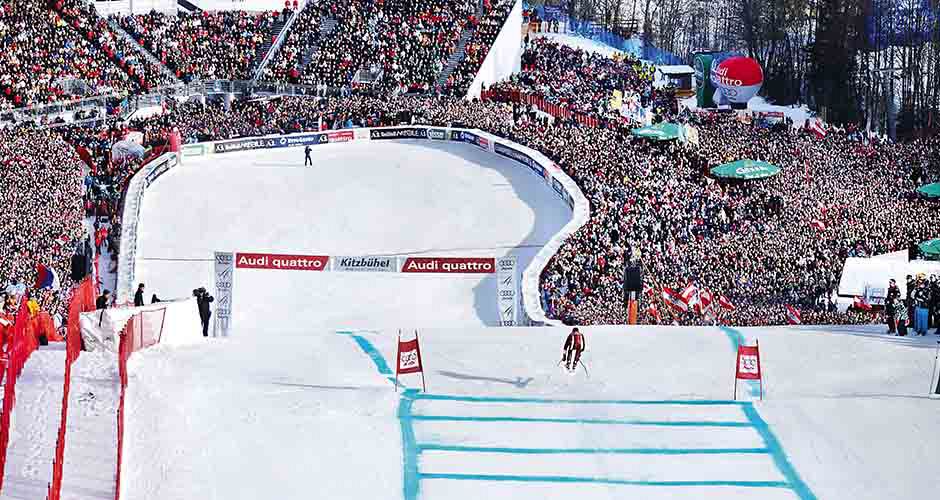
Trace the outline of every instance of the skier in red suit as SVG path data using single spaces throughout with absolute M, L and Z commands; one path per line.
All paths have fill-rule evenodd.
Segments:
M 563 348 L 563 359 L 569 372 L 577 367 L 582 352 L 586 347 L 585 336 L 580 332 L 578 328 L 574 328 L 567 338 Z

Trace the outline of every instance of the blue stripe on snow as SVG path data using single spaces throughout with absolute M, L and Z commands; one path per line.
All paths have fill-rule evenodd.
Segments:
M 745 402 L 726 400 L 612 400 L 590 399 L 560 399 L 538 398 L 489 397 L 442 395 L 420 393 L 415 396 L 419 400 L 432 400 L 485 403 L 537 403 L 560 404 L 610 404 L 633 405 L 677 405 L 700 406 L 731 405 L 744 405 L 749 403 Z
M 419 449 L 416 442 L 411 413 L 414 400 L 413 395 L 418 391 L 415 389 L 406 389 L 400 400 L 398 412 L 398 416 L 401 428 L 401 433 L 403 452 L 403 499 L 408 500 L 417 500 L 421 481 L 418 474 L 418 457 Z
M 652 426 L 671 427 L 751 427 L 752 423 L 746 422 L 714 421 L 656 421 L 578 418 L 544 418 L 522 417 L 484 417 L 437 415 L 412 415 L 413 420 L 434 421 L 451 421 L 458 422 L 462 421 L 481 422 L 507 422 L 579 424 Z
M 578 483 L 591 483 L 619 485 L 667 487 L 701 487 L 714 486 L 733 487 L 788 488 L 787 483 L 779 481 L 649 481 L 639 481 L 589 477 L 563 476 L 532 476 L 512 475 L 421 473 L 421 479 L 469 480 L 480 481 L 533 482 Z
M 770 451 L 774 461 L 777 467 L 787 480 L 788 485 L 798 496 L 802 500 L 816 500 L 817 498 L 806 484 L 801 478 L 789 461 L 781 445 L 766 423 L 752 405 L 747 405 L 742 408 L 746 415 L 752 423 L 762 438 L 766 446 Z
M 771 451 L 766 448 L 681 448 L 547 448 L 522 448 L 500 447 L 481 447 L 434 444 L 418 444 L 418 452 L 431 451 L 513 454 L 532 455 L 590 454 L 627 454 L 650 455 L 708 455 L 731 454 L 767 454 Z
M 351 336 L 363 351 L 371 358 L 380 374 L 385 375 L 393 375 L 393 374 L 381 353 L 365 338 L 347 331 L 337 331 L 336 333 L 338 334 Z

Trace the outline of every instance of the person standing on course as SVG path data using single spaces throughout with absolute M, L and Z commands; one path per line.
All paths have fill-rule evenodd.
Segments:
M 581 354 L 586 347 L 586 344 L 584 336 L 576 326 L 566 339 L 563 349 L 563 360 L 568 370 L 572 371 L 577 368 Z
M 211 315 L 210 304 L 214 301 L 214 297 L 208 294 L 205 288 L 200 287 L 192 292 L 197 299 L 197 304 L 200 317 L 202 324 L 204 337 L 208 337 L 208 328 Z
M 897 321 L 896 316 L 897 313 L 895 303 L 901 296 L 900 291 L 894 279 L 889 279 L 889 285 L 885 300 L 885 318 L 888 325 L 888 334 L 895 334 Z
M 142 283 L 140 283 L 134 297 L 134 307 L 140 307 L 145 305 L 144 298 L 144 293 L 145 285 Z
M 304 166 L 313 166 L 311 155 L 312 148 L 308 145 L 306 145 L 304 150 L 305 156 L 305 162 Z

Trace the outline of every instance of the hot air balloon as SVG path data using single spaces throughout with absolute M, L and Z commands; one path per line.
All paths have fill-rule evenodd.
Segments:
M 747 103 L 758 91 L 761 87 L 763 82 L 763 74 L 762 69 L 757 61 L 751 58 L 742 56 L 735 56 L 722 61 L 711 69 L 711 81 L 718 89 L 723 99 L 729 101 L 734 108 L 745 108 Z M 716 94 L 716 104 L 719 101 Z

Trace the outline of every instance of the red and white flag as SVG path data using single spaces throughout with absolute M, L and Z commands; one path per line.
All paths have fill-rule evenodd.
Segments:
M 688 304 L 683 300 L 679 293 L 667 287 L 664 287 L 662 293 L 662 298 L 667 305 L 679 312 L 688 312 Z
M 719 295 L 718 299 L 718 303 L 721 308 L 726 310 L 731 311 L 735 310 L 735 307 L 727 297 L 723 295 Z
M 653 297 L 655 296 L 655 292 L 654 288 L 644 283 L 643 286 L 643 294 L 649 296 L 649 297 Z
M 817 139 L 821 139 L 825 137 L 827 133 L 820 119 L 813 119 L 808 121 L 808 127 L 811 132 L 813 132 Z
M 681 299 L 688 305 L 691 306 L 698 302 L 698 298 L 699 292 L 698 288 L 693 284 L 689 284 L 680 294 Z
M 713 294 L 706 290 L 702 290 L 699 295 L 699 301 L 702 307 L 708 309 L 712 304 L 714 300 Z
M 792 325 L 797 325 L 802 324 L 801 319 L 801 312 L 790 305 L 785 306 L 788 323 Z
M 824 222 L 818 219 L 813 219 L 810 224 L 811 226 L 820 231 L 825 231 L 827 227 Z
M 650 304 L 647 308 L 646 313 L 658 323 L 662 322 L 661 321 L 661 316 L 655 304 Z
M 856 296 L 854 299 L 853 306 L 857 309 L 867 311 L 871 311 L 872 307 L 870 303 L 863 297 Z

